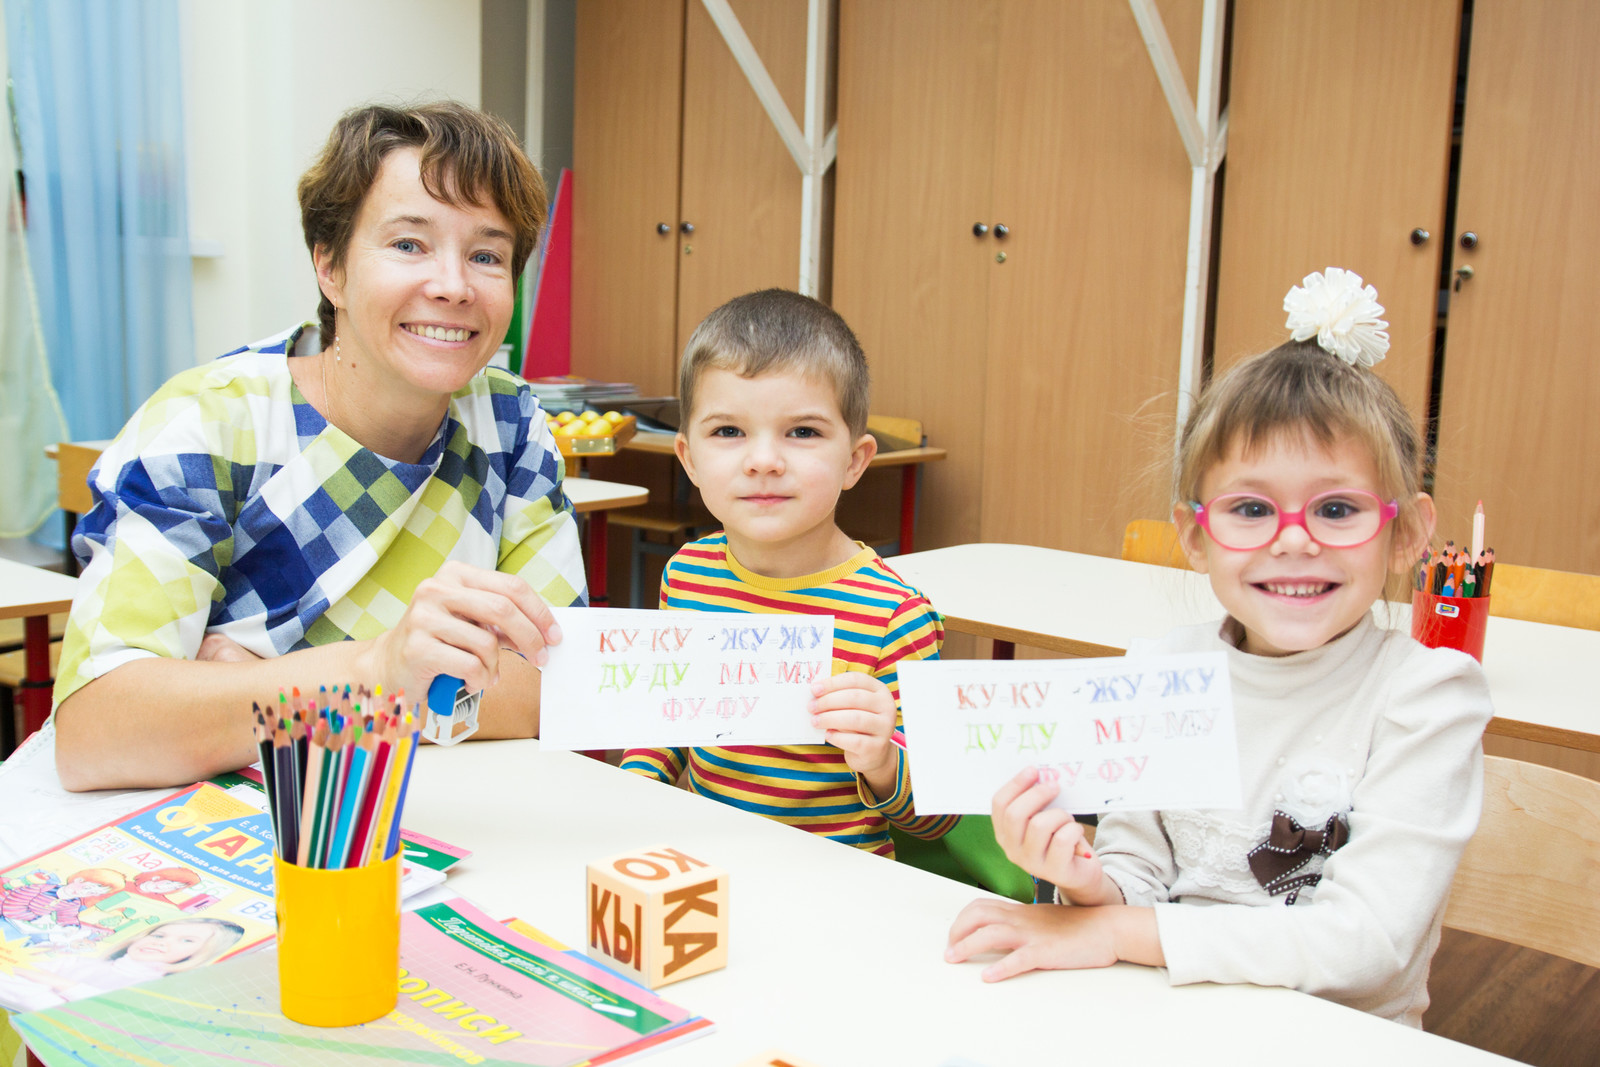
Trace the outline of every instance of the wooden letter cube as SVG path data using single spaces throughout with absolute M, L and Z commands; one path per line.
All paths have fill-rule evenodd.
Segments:
M 728 873 L 665 845 L 619 854 L 590 864 L 587 869 L 588 952 L 653 988 L 723 967 L 727 960 L 728 908 Z

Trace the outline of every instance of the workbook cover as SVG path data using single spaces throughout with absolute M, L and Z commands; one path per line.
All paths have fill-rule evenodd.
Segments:
M 210 967 L 203 973 L 182 974 L 14 1018 L 13 1024 L 43 1059 L 92 1065 L 163 1065 L 186 1067 L 223 1062 L 267 1064 L 351 1065 L 389 1062 L 564 1067 L 609 1063 L 709 1032 L 712 1024 L 603 968 L 522 935 L 457 899 L 402 915 L 399 997 L 395 1011 L 369 1024 L 332 1030 L 287 1021 L 279 1009 L 276 953 L 256 953 Z
M 275 935 L 272 859 L 273 838 L 269 819 L 255 806 L 203 782 L 0 871 L 0 1006 L 15 1010 L 36 1010 L 107 990 L 197 968 L 257 946 Z

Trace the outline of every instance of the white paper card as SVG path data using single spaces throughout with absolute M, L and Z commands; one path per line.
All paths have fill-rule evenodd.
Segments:
M 553 610 L 563 635 L 560 643 L 550 648 L 541 683 L 541 743 L 546 748 L 583 749 L 825 743 L 825 732 L 810 725 L 811 683 L 832 674 L 834 618 L 828 615 L 568 608 Z
M 1025 766 L 1037 766 L 1056 775 L 1062 788 L 1053 806 L 1081 813 L 1169 808 L 1236 809 L 1242 804 L 1230 681 L 1224 652 L 1095 659 L 1016 661 L 906 661 L 899 668 L 903 721 L 918 814 L 989 814 L 994 793 Z

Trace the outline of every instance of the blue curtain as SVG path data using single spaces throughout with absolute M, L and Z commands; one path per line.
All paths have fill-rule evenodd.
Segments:
M 28 246 L 51 373 L 74 441 L 113 437 L 136 407 L 173 373 L 194 364 L 191 274 L 184 167 L 180 41 L 177 0 L 4 0 L 8 54 L 28 213 Z

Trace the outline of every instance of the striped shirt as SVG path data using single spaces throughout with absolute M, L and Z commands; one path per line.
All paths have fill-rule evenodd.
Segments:
M 684 546 L 668 563 L 662 576 L 662 608 L 710 611 L 832 614 L 835 618 L 833 674 L 859 670 L 884 682 L 895 699 L 897 711 L 898 772 L 894 795 L 880 801 L 846 764 L 842 751 L 831 745 L 632 749 L 625 753 L 622 768 L 673 784 L 687 767 L 689 790 L 880 855 L 894 856 L 890 825 L 921 838 L 936 839 L 954 827 L 957 816 L 916 816 L 898 716 L 898 663 L 904 659 L 936 659 L 943 636 L 942 620 L 926 599 L 865 546 L 847 561 L 825 572 L 788 579 L 769 578 L 747 571 L 729 553 L 725 533 L 719 533 Z

